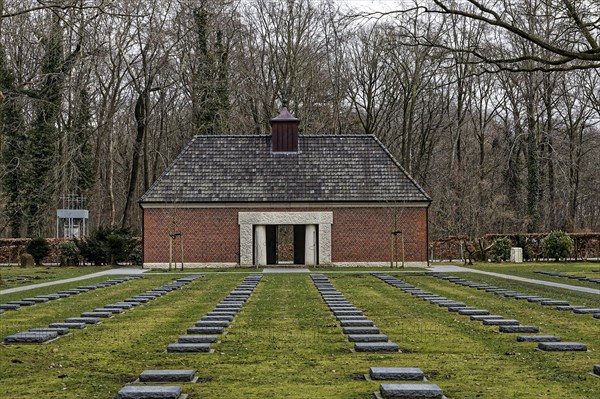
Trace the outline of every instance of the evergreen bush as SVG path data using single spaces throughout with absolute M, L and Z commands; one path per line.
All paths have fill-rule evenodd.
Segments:
M 80 250 L 76 243 L 72 241 L 64 241 L 59 244 L 59 249 L 61 257 L 61 263 L 69 266 L 73 266 L 78 264 Z
M 45 238 L 41 237 L 35 237 L 28 242 L 26 246 L 26 252 L 30 254 L 33 258 L 36 265 L 41 265 L 42 260 L 49 255 L 51 250 L 50 246 L 48 242 Z
M 553 258 L 557 261 L 568 258 L 573 254 L 574 243 L 570 236 L 566 233 L 561 231 L 552 231 L 544 238 L 544 249 L 545 255 L 549 258 Z
M 135 241 L 132 237 L 130 229 L 114 226 L 110 227 L 100 226 L 88 237 L 78 243 L 81 254 L 86 260 L 96 265 L 113 265 L 123 261 L 129 260 L 130 256 L 136 245 Z
M 491 259 L 495 262 L 499 262 L 506 261 L 510 259 L 510 250 L 512 246 L 512 243 L 510 239 L 506 237 L 498 238 L 493 242 L 491 249 Z

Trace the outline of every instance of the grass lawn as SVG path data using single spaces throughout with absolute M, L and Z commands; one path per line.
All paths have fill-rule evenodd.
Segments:
M 11 288 L 19 286 L 48 282 L 62 279 L 66 279 L 110 269 L 112 267 L 93 266 L 71 267 L 45 266 L 40 266 L 25 268 L 0 266 L 0 289 Z M 19 279 L 18 276 L 23 276 L 23 279 Z
M 189 398 L 331 398 L 350 399 L 369 398 L 380 384 L 360 378 L 372 366 L 395 366 L 420 367 L 431 382 L 439 385 L 449 398 L 600 398 L 600 380 L 589 375 L 593 364 L 600 363 L 600 332 L 598 320 L 543 308 L 537 305 L 507 299 L 425 276 L 399 274 L 399 278 L 437 293 L 519 319 L 522 323 L 539 325 L 544 333 L 562 335 L 564 339 L 588 343 L 590 351 L 586 353 L 539 353 L 532 343 L 517 343 L 513 335 L 498 335 L 497 328 L 487 327 L 413 297 L 366 274 L 329 274 L 331 281 L 350 301 L 363 310 L 388 337 L 400 346 L 403 353 L 383 354 L 354 353 L 307 274 L 265 274 L 250 300 L 236 318 L 212 354 L 167 354 L 164 350 L 244 279 L 244 274 L 214 273 L 142 306 L 46 345 L 0 345 L 0 378 L 3 398 L 110 398 L 145 369 L 195 368 L 202 381 L 198 384 L 182 385 Z M 145 278 L 0 316 L 4 331 L 12 332 L 45 325 L 164 284 L 178 276 L 147 273 Z

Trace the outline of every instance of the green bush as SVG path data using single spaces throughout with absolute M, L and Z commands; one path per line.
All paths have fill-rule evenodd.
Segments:
M 81 254 L 86 260 L 96 265 L 112 265 L 129 260 L 130 256 L 136 245 L 135 241 L 132 237 L 131 229 L 113 226 L 109 227 L 102 226 L 97 229 L 88 237 L 78 243 Z
M 553 258 L 557 261 L 568 258 L 572 255 L 574 245 L 573 241 L 570 236 L 566 233 L 561 231 L 552 231 L 544 238 L 544 250 L 546 257 Z
M 495 262 L 499 262 L 506 261 L 510 259 L 510 250 L 512 246 L 512 243 L 510 239 L 506 237 L 498 238 L 493 242 L 491 249 L 491 259 Z
M 49 244 L 45 238 L 41 237 L 37 237 L 31 239 L 26 246 L 26 252 L 30 254 L 33 258 L 36 265 L 41 265 L 41 261 L 50 254 L 51 249 Z
M 64 241 L 59 244 L 59 249 L 61 257 L 61 264 L 72 266 L 78 264 L 80 251 L 76 243 L 72 241 Z

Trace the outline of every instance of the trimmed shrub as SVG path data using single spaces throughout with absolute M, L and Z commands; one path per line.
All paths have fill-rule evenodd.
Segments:
M 41 261 L 47 256 L 49 255 L 51 250 L 50 246 L 48 242 L 45 238 L 41 237 L 37 237 L 31 239 L 26 246 L 26 251 L 32 256 L 34 260 L 36 265 L 41 265 Z
M 59 244 L 59 249 L 61 257 L 61 264 L 70 266 L 77 265 L 79 260 L 79 256 L 80 250 L 76 243 L 72 241 L 64 241 Z
M 553 258 L 557 261 L 568 258 L 573 254 L 574 243 L 570 236 L 566 233 L 561 231 L 551 231 L 548 235 L 544 240 L 544 249 L 545 255 L 549 258 Z
M 102 226 L 97 229 L 87 238 L 78 242 L 78 245 L 82 256 L 88 261 L 96 265 L 112 265 L 129 260 L 131 253 L 136 245 L 135 241 L 132 237 L 131 231 L 127 228 L 115 227 L 117 226 L 107 227 Z
M 491 248 L 491 259 L 495 262 L 499 262 L 506 261 L 510 259 L 510 250 L 512 246 L 512 243 L 510 239 L 506 237 L 498 238 L 493 242 Z

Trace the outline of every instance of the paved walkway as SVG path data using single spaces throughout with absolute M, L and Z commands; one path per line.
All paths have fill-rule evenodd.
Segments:
M 458 273 L 465 272 L 481 274 L 512 280 L 547 286 L 560 288 L 575 291 L 600 295 L 600 290 L 591 288 L 571 285 L 547 281 L 535 279 L 526 278 L 507 274 L 483 271 L 464 267 L 454 266 L 431 266 L 428 270 L 436 272 L 449 273 Z
M 310 271 L 309 269 L 303 268 L 264 268 L 262 273 L 309 273 Z
M 78 281 L 109 275 L 125 275 L 142 274 L 149 270 L 137 268 L 117 268 L 84 275 L 67 279 L 57 280 L 49 282 L 29 285 L 0 290 L 0 295 L 30 290 L 33 289 L 61 284 Z

